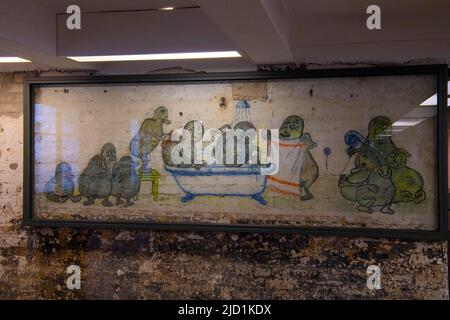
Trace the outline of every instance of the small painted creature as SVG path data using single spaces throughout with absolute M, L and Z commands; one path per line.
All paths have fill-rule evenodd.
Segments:
M 383 116 L 377 116 L 370 121 L 368 126 L 368 130 L 367 141 L 383 159 L 393 150 L 397 148 L 396 147 L 392 140 L 391 135 L 391 128 L 392 124 L 390 118 Z
M 351 174 L 347 176 L 341 175 L 339 183 L 341 194 L 348 200 L 358 202 L 357 210 L 365 212 L 372 213 L 374 208 L 379 208 L 380 212 L 389 214 L 393 214 L 394 210 L 390 207 L 393 201 L 395 193 L 395 187 L 391 180 L 392 170 L 386 165 L 379 165 L 370 158 L 363 154 L 358 159 L 358 164 L 356 168 L 352 170 Z
M 357 209 L 364 212 L 372 213 L 375 207 L 381 212 L 393 215 L 394 211 L 391 207 L 395 193 L 395 187 L 391 180 L 392 172 L 391 168 L 383 163 L 383 159 L 371 144 L 364 140 L 361 147 L 353 149 L 353 152 L 349 152 L 349 155 L 356 154 L 355 161 L 355 167 L 351 169 L 349 176 L 341 175 L 339 183 L 341 193 L 345 199 L 359 203 Z
M 78 180 L 80 194 L 88 199 L 82 204 L 87 205 L 93 205 L 96 199 L 103 199 L 102 204 L 104 206 L 112 206 L 113 204 L 108 200 L 111 193 L 112 179 L 112 169 L 116 162 L 116 150 L 113 144 L 107 143 L 102 148 L 100 154 L 96 155 L 92 158 L 90 160 L 87 167 L 82 172 Z
M 186 168 L 192 167 L 198 169 L 199 169 L 205 164 L 195 164 L 195 156 L 194 152 L 201 153 L 196 155 L 200 159 L 202 150 L 201 149 L 197 150 L 197 144 L 202 140 L 205 129 L 201 121 L 197 120 L 193 120 L 186 123 L 183 128 L 189 135 L 190 141 L 190 147 L 191 155 L 186 157 L 188 163 L 179 164 L 175 164 L 172 158 L 172 153 L 174 149 L 179 143 L 188 142 L 183 140 L 187 138 L 184 134 L 179 141 L 172 141 L 171 139 L 172 133 L 170 133 L 163 139 L 162 144 L 162 157 L 165 164 L 171 166 L 176 166 Z M 183 156 L 183 149 L 181 149 L 179 156 L 181 159 Z
M 134 203 L 130 200 L 139 193 L 140 186 L 141 182 L 136 170 L 137 165 L 130 156 L 124 156 L 116 163 L 112 171 L 112 184 L 111 195 L 116 197 L 116 205 L 124 204 L 124 207 L 128 207 Z M 124 202 L 122 199 L 125 199 L 125 204 Z
M 55 171 L 55 175 L 45 184 L 44 189 L 44 193 L 47 199 L 55 202 L 59 202 L 63 203 L 70 199 L 73 203 L 79 202 L 82 196 L 74 196 L 74 192 L 75 186 L 73 181 L 74 177 L 70 164 L 66 162 L 60 162 L 56 167 Z
M 168 111 L 166 107 L 160 105 L 154 112 L 153 117 L 144 120 L 139 131 L 132 139 L 130 143 L 130 151 L 132 156 L 142 159 L 142 172 L 147 173 L 151 171 L 150 162 L 150 154 L 164 138 L 163 125 L 172 123 L 168 118 Z
M 291 115 L 286 118 L 280 127 L 279 132 L 280 139 L 279 144 L 279 168 L 276 176 L 269 176 L 270 185 L 270 189 L 283 194 L 299 195 L 302 201 L 306 201 L 315 198 L 310 190 L 311 185 L 316 181 L 319 176 L 319 168 L 310 151 L 310 149 L 314 148 L 318 145 L 312 139 L 309 133 L 304 133 L 304 120 L 300 117 L 296 115 Z
M 316 181 L 319 175 L 319 168 L 309 149 L 317 147 L 317 145 L 311 138 L 310 133 L 304 133 L 304 119 L 295 115 L 291 115 L 284 120 L 279 131 L 281 147 L 282 149 L 284 141 L 290 141 L 298 139 L 304 150 L 301 154 L 297 164 L 294 164 L 293 168 L 300 165 L 300 186 L 301 200 L 306 201 L 314 198 L 313 194 L 309 191 L 310 186 Z
M 342 174 L 339 183 L 341 193 L 345 199 L 358 202 L 358 210 L 372 213 L 374 207 L 381 207 L 380 211 L 384 213 L 393 214 L 394 210 L 390 208 L 392 203 L 403 202 L 411 202 L 420 203 L 426 199 L 426 195 L 423 189 L 423 180 L 421 175 L 413 169 L 406 166 L 407 159 L 410 155 L 407 151 L 397 148 L 392 140 L 391 120 L 384 116 L 377 116 L 371 120 L 368 126 L 368 133 L 366 139 L 357 131 L 350 130 L 345 136 L 345 142 L 348 147 L 347 152 L 350 157 L 355 155 L 355 165 L 348 176 Z
M 316 181 L 319 176 L 319 169 L 317 164 L 309 150 L 318 146 L 312 139 L 309 133 L 304 133 L 300 138 L 300 143 L 304 143 L 304 152 L 302 161 L 303 163 L 300 173 L 300 182 L 301 200 L 306 201 L 314 198 L 313 194 L 310 192 L 309 187 Z
M 226 164 L 227 144 L 226 131 L 232 129 L 231 125 L 227 124 L 226 124 L 222 126 L 221 126 L 218 131 L 221 135 L 221 139 L 219 139 L 217 145 L 216 144 L 216 149 L 222 148 L 222 153 L 221 157 L 218 156 L 219 152 L 217 152 L 215 156 L 219 162 L 219 163 Z
M 227 152 L 226 148 L 233 148 L 232 154 L 234 154 L 234 159 L 232 165 L 227 162 L 225 158 L 227 165 L 234 166 L 241 166 L 242 164 L 249 164 L 251 159 L 250 158 L 250 142 L 248 137 L 245 137 L 244 148 L 243 162 L 242 161 L 238 161 L 239 157 L 238 158 L 238 153 L 241 148 L 238 148 L 238 139 L 236 136 L 234 139 L 234 143 L 227 146 L 226 144 L 225 152 L 226 157 Z M 248 130 L 254 130 L 256 134 L 256 128 L 251 122 L 247 121 L 242 121 L 235 124 L 234 128 L 236 135 L 237 131 L 235 130 L 242 130 L 244 133 Z M 255 151 L 257 152 L 257 146 L 254 146 Z M 227 150 L 230 151 L 232 150 Z M 226 139 L 226 135 L 225 138 Z
M 392 181 L 395 186 L 396 190 L 394 202 L 411 202 L 420 203 L 426 199 L 426 194 L 423 188 L 423 179 L 419 172 L 407 166 L 406 167 L 407 159 L 410 155 L 407 151 L 400 149 L 395 149 L 388 154 L 386 162 L 392 169 Z
M 395 187 L 391 180 L 392 170 L 387 165 L 383 165 L 378 167 L 372 171 L 366 184 L 359 185 L 356 196 L 356 200 L 358 203 L 358 210 L 369 213 L 373 213 L 373 208 L 378 207 L 380 212 L 388 214 L 392 214 L 396 212 L 390 208 L 395 195 Z

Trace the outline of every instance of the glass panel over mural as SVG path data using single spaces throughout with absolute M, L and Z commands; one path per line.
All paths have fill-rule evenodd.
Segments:
M 436 76 L 415 75 L 411 76 L 388 76 L 195 83 L 45 86 L 34 88 L 34 217 L 49 219 L 175 223 L 243 224 L 253 225 L 347 227 L 435 230 L 437 226 L 437 118 L 436 102 L 428 100 L 436 93 Z

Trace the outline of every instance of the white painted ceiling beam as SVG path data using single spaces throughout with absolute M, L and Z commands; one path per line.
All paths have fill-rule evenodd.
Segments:
M 285 20 L 286 14 L 283 4 L 277 0 L 247 0 L 243 1 L 227 0 L 196 0 L 200 7 L 220 28 L 245 54 L 257 64 L 289 63 L 296 62 L 292 53 L 288 41 L 288 25 Z
M 450 57 L 450 2 L 446 0 L 398 0 L 394 1 L 386 0 L 379 0 L 375 2 L 381 9 L 381 30 L 369 30 L 366 26 L 366 21 L 369 16 L 366 12 L 367 6 L 374 2 L 357 0 L 334 1 L 328 0 L 280 0 L 289 10 L 289 26 L 290 32 L 288 41 L 293 49 L 297 62 L 326 64 L 363 62 L 368 63 L 403 63 L 415 60 L 427 59 L 431 62 L 443 62 Z

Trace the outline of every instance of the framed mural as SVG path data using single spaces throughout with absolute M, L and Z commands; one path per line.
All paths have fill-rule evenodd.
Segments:
M 25 79 L 24 120 L 24 226 L 105 227 L 267 232 L 291 232 L 309 234 L 426 239 L 442 239 L 447 237 L 447 202 L 446 65 L 318 70 L 296 72 L 263 72 L 128 76 L 44 77 Z

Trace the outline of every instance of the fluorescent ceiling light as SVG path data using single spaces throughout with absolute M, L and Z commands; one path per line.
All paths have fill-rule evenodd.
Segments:
M 437 106 L 437 94 L 434 94 L 434 95 L 427 99 L 419 105 L 422 106 Z M 447 95 L 448 93 L 448 101 L 447 106 L 450 107 L 450 80 L 448 83 Z
M 172 7 L 162 7 L 164 8 L 159 8 L 159 10 L 170 11 L 170 10 L 174 10 L 176 8 Z
M 435 94 L 420 104 L 420 106 L 436 106 L 437 104 L 437 94 Z
M 0 57 L 0 63 L 15 63 L 32 62 L 30 61 L 22 58 L 16 57 Z
M 421 118 L 423 119 L 401 119 L 397 121 L 392 124 L 393 127 L 405 127 L 414 126 L 418 124 L 424 120 L 426 119 Z
M 230 58 L 241 57 L 240 53 L 236 51 L 217 51 L 213 52 L 203 52 L 181 53 L 148 54 L 128 55 L 118 55 L 96 56 L 83 56 L 67 57 L 73 60 L 80 62 L 99 62 L 122 61 L 134 61 L 157 60 L 170 60 L 193 59 L 223 58 Z
M 397 129 L 392 129 L 386 130 L 389 132 L 402 132 L 403 130 L 404 129 L 399 129 L 395 128 Z
M 421 106 L 437 106 L 437 94 L 434 95 L 426 100 L 419 105 Z M 447 106 L 450 107 L 450 96 L 447 101 Z

